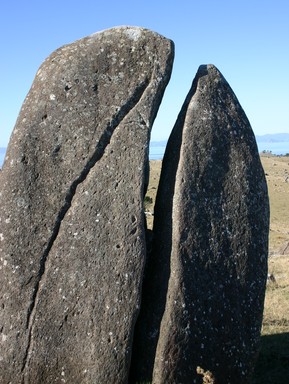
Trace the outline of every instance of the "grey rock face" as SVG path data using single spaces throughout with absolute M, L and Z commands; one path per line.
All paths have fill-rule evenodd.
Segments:
M 142 200 L 145 190 L 150 130 L 171 72 L 173 53 L 172 42 L 151 31 L 133 27 L 119 27 L 92 35 L 59 49 L 49 56 L 40 68 L 21 110 L 8 148 L 6 160 L 1 173 L 0 213 L 1 307 L 1 358 L 0 363 L 1 383 L 49 383 L 56 382 L 79 383 L 126 383 L 130 360 L 133 329 L 139 309 L 141 284 L 145 259 L 145 232 Z
M 150 342 L 155 350 L 150 354 L 156 358 L 145 367 L 142 378 L 150 378 L 153 363 L 153 383 L 184 384 L 195 382 L 200 384 L 203 380 L 196 372 L 197 366 L 212 372 L 218 383 L 248 383 L 258 351 L 267 271 L 267 256 L 269 221 L 269 209 L 266 183 L 254 136 L 249 123 L 236 97 L 221 73 L 212 65 L 200 67 L 169 140 L 165 154 L 155 210 L 154 247 L 144 287 L 144 298 L 137 329 L 145 328 L 151 339 L 139 338 L 140 349 L 146 350 Z

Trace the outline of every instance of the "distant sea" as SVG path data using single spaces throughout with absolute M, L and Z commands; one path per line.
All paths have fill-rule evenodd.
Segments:
M 260 153 L 264 151 L 268 151 L 275 155 L 282 155 L 289 154 L 289 141 L 283 142 L 279 142 L 259 141 L 257 136 L 257 142 L 258 148 Z M 157 160 L 162 159 L 164 154 L 166 145 L 166 141 L 160 141 L 158 142 L 151 142 L 150 147 L 150 152 L 149 156 L 150 160 Z M 2 167 L 4 160 L 6 148 L 0 148 L 0 167 Z
M 275 155 L 284 155 L 289 154 L 289 141 L 287 142 L 266 142 L 260 141 L 260 143 L 257 139 L 257 142 L 259 153 L 264 152 L 262 151 L 270 152 Z M 150 160 L 157 160 L 162 159 L 165 151 L 166 143 L 167 142 L 152 142 L 150 146 L 150 154 L 149 156 Z

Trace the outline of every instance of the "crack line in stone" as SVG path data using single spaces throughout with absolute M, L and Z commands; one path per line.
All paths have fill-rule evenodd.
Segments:
M 64 204 L 58 213 L 52 234 L 40 259 L 40 266 L 37 280 L 35 284 L 30 305 L 27 312 L 26 328 L 28 329 L 28 343 L 24 357 L 21 371 L 23 372 L 27 364 L 30 347 L 34 314 L 37 298 L 42 277 L 45 271 L 46 262 L 50 251 L 58 235 L 61 224 L 67 212 L 71 206 L 73 198 L 76 192 L 77 187 L 85 180 L 89 172 L 102 157 L 104 155 L 106 147 L 110 144 L 111 138 L 115 130 L 125 117 L 136 107 L 149 84 L 151 79 L 146 78 L 135 90 L 131 97 L 127 101 L 108 125 L 99 140 L 94 153 L 88 161 L 80 174 L 72 183 L 66 195 Z M 21 383 L 24 383 L 24 377 Z

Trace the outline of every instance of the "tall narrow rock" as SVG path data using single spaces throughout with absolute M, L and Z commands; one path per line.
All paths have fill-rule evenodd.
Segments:
M 154 360 L 153 384 L 181 384 L 202 383 L 202 378 L 196 372 L 198 366 L 205 370 L 210 370 L 219 384 L 243 384 L 249 382 L 258 351 L 267 271 L 267 258 L 269 219 L 269 208 L 266 182 L 259 157 L 255 138 L 247 118 L 231 88 L 218 70 L 212 65 L 205 65 L 200 67 L 170 137 L 165 154 L 155 210 L 154 247 L 144 287 L 144 296 L 142 310 L 138 323 L 138 329 L 145 328 L 149 338 L 139 338 L 143 351 L 152 344 Z M 145 374 L 150 378 L 152 366 L 148 364 Z
M 11 138 L 1 176 L 0 210 L 1 310 L 1 357 L 0 361 L 1 383 L 28 384 L 63 382 L 72 383 L 126 383 L 130 361 L 134 325 L 139 310 L 141 286 L 145 257 L 145 230 L 143 212 L 143 197 L 147 180 L 146 170 L 148 166 L 148 145 L 150 130 L 171 73 L 173 54 L 173 42 L 149 30 L 135 27 L 119 27 L 94 34 L 57 50 L 41 66 L 24 103 Z

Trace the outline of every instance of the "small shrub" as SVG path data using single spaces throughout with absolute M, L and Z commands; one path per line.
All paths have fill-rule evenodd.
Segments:
M 146 195 L 144 199 L 144 207 L 146 208 L 151 204 L 153 203 L 153 198 L 147 195 Z

